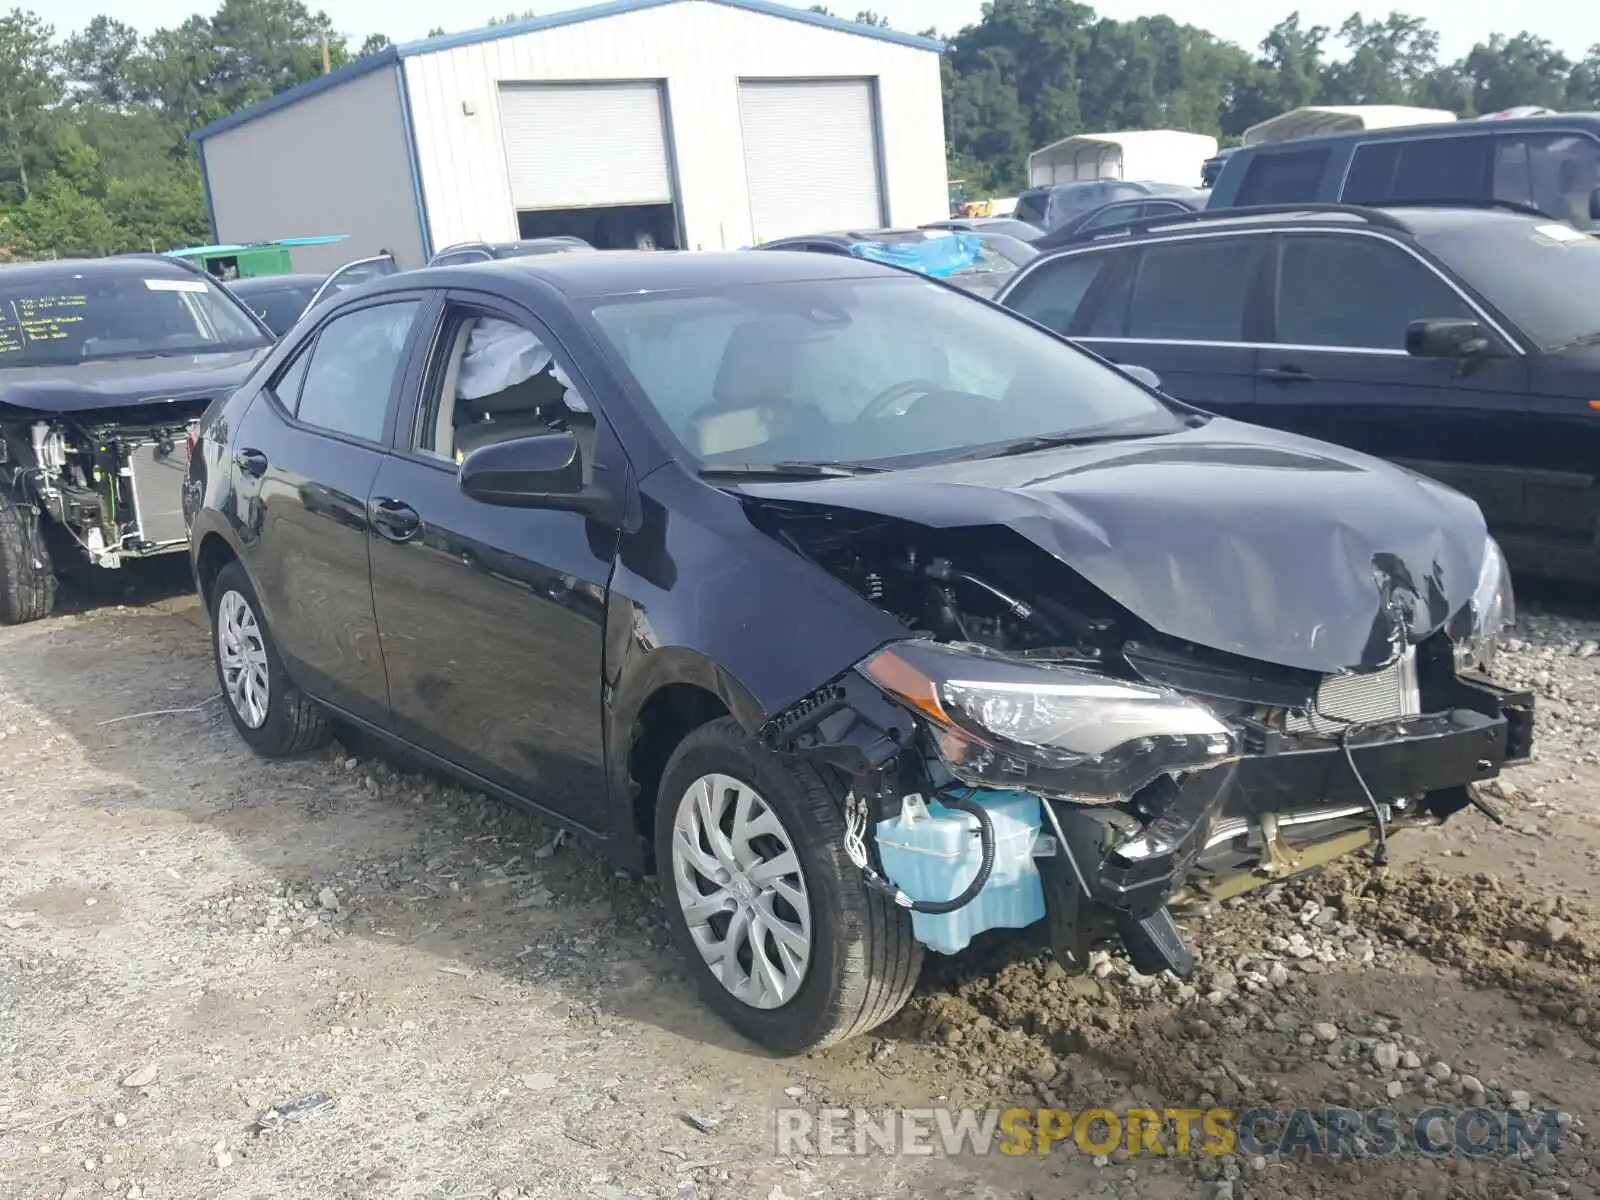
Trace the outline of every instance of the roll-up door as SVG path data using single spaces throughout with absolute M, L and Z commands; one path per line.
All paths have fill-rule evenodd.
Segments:
M 810 232 L 876 228 L 886 220 L 880 182 L 875 91 L 870 79 L 836 80 L 742 81 L 738 92 L 748 190 L 755 241 Z
M 521 211 L 624 205 L 672 203 L 673 197 L 661 88 L 657 82 L 613 84 L 501 84 L 500 113 L 514 206 Z

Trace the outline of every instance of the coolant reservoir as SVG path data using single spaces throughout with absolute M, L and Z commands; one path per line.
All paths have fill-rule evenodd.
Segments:
M 969 904 L 947 915 L 912 913 L 913 931 L 919 942 L 940 953 L 953 954 L 965 949 L 975 935 L 993 928 L 1023 928 L 1045 917 L 1043 889 L 1034 854 L 1054 851 L 1053 839 L 1040 837 L 1042 814 L 1039 798 L 1025 792 L 977 790 L 971 797 L 989 813 L 995 832 L 995 861 L 987 884 Z M 906 895 L 915 900 L 944 901 L 958 897 L 976 876 L 983 860 L 977 818 L 913 794 L 904 797 L 900 814 L 877 823 L 876 838 L 884 874 Z

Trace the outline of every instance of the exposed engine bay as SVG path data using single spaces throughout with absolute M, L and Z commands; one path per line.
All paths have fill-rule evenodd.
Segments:
M 206 404 L 204 400 L 166 404 L 155 414 L 147 408 L 125 412 L 100 409 L 76 419 L 60 415 L 0 414 L 0 481 L 7 499 L 34 505 L 47 519 L 42 525 L 58 554 L 64 549 L 77 551 L 98 567 L 117 568 L 124 560 L 180 551 L 187 546 L 187 531 L 181 508 L 181 485 L 187 473 L 192 431 Z
M 1183 901 L 1217 902 L 1371 846 L 1385 854 L 1389 834 L 1411 825 L 1436 823 L 1471 805 L 1499 819 L 1473 786 L 1532 753 L 1532 697 L 1495 687 L 1484 670 L 1483 601 L 1416 645 L 1403 645 L 1379 670 L 1326 674 L 1246 658 L 1164 635 L 1011 527 L 935 528 L 892 517 L 769 499 L 745 505 L 754 524 L 902 622 L 910 635 L 773 720 L 765 731 L 769 745 L 829 762 L 850 777 L 849 852 L 871 881 L 912 911 L 918 938 L 935 949 L 953 953 L 982 929 L 1042 924 L 1063 967 L 1083 971 L 1092 940 L 1118 936 L 1140 971 L 1188 973 L 1194 960 L 1171 914 Z M 1506 589 L 1496 547 L 1486 558 L 1480 592 Z M 956 845 L 971 855 L 964 872 L 950 869 Z M 973 830 L 963 838 L 939 827 L 941 819 Z

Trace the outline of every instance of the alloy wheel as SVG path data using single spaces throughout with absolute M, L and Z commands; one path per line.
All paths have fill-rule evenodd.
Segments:
M 270 699 L 268 658 L 262 633 L 254 611 L 245 596 L 231 589 L 220 598 L 216 634 L 218 659 L 227 697 L 239 719 L 250 729 L 260 729 L 267 720 Z
M 791 836 L 776 814 L 752 787 L 729 775 L 711 774 L 698 777 L 681 796 L 674 819 L 672 853 L 675 893 L 692 940 L 713 976 L 739 1001 L 757 1009 L 775 1009 L 791 1000 L 804 982 L 812 951 L 812 912 L 805 878 Z

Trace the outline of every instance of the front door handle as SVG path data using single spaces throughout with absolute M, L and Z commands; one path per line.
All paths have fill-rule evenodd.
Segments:
M 234 464 L 243 473 L 253 478 L 261 478 L 268 469 L 269 462 L 267 456 L 261 451 L 251 448 L 241 448 L 234 456 Z
M 1286 383 L 1303 382 L 1315 382 L 1315 377 L 1303 368 L 1291 365 L 1282 365 L 1260 369 L 1258 377 L 1267 380 Z
M 408 541 L 417 534 L 421 527 L 421 516 L 412 508 L 401 501 L 389 498 L 377 498 L 371 504 L 371 523 L 378 534 L 394 542 Z

